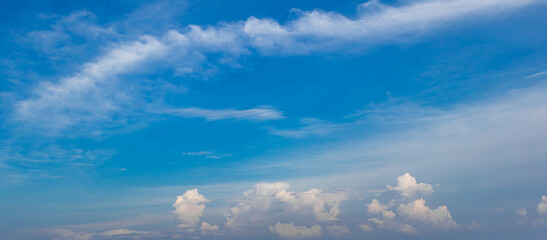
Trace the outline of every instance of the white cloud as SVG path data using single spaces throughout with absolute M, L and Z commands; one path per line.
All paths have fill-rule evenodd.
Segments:
M 464 104 L 433 109 L 416 106 L 408 110 L 414 113 L 385 117 L 382 122 L 368 123 L 363 128 L 389 125 L 392 131 L 366 136 L 357 136 L 353 139 L 330 144 L 328 148 L 319 151 L 317 147 L 304 149 L 274 159 L 270 164 L 262 162 L 260 166 L 248 166 L 249 171 L 269 171 L 274 168 L 283 171 L 311 171 L 332 173 L 327 180 L 324 176 L 311 177 L 301 180 L 305 182 L 317 182 L 325 186 L 334 187 L 343 184 L 357 187 L 364 184 L 371 188 L 376 187 L 377 180 L 388 181 L 394 169 L 410 171 L 416 174 L 427 174 L 428 178 L 441 179 L 445 183 L 457 183 L 459 188 L 490 190 L 490 186 L 533 183 L 538 188 L 546 170 L 546 166 L 541 165 L 547 153 L 547 148 L 537 144 L 547 142 L 547 129 L 543 126 L 547 119 L 547 90 L 544 85 L 536 85 L 529 88 L 517 89 L 506 92 L 497 93 L 495 97 Z M 462 181 L 461 171 L 481 181 Z M 492 207 L 490 203 L 482 202 L 481 207 L 488 209 Z M 479 169 L 493 168 L 497 171 L 484 172 Z M 511 171 L 518 167 L 528 171 Z M 362 128 L 356 123 L 355 128 Z
M 541 72 L 540 72 L 527 76 L 526 79 L 529 79 L 538 77 L 542 76 L 547 75 L 547 71 L 543 71 Z
M 519 208 L 515 210 L 515 213 L 520 216 L 525 217 L 527 214 L 527 210 L 523 208 Z
M 209 200 L 199 193 L 197 188 L 196 189 L 188 190 L 182 195 L 177 196 L 176 202 L 172 206 L 176 208 L 174 212 L 177 216 L 177 219 L 182 222 L 178 227 L 187 228 L 192 228 L 196 226 L 199 222 L 202 215 L 205 209 L 205 203 L 209 202 Z
M 260 106 L 260 107 L 248 109 L 241 110 L 231 109 L 223 109 L 217 110 L 205 109 L 193 107 L 185 108 L 167 109 L 155 112 L 165 114 L 183 117 L 195 117 L 204 118 L 209 121 L 213 121 L 227 119 L 248 120 L 255 121 L 259 121 L 276 120 L 284 118 L 281 112 L 271 107 L 265 106 Z
M 392 211 L 387 209 L 393 206 L 393 201 L 388 204 L 382 204 L 376 199 L 372 199 L 371 203 L 367 204 L 367 210 L 369 213 L 377 215 L 381 213 L 384 218 L 392 219 L 395 218 L 396 214 Z
M 407 234 L 417 234 L 420 229 L 429 230 L 444 230 L 456 228 L 458 225 L 452 218 L 451 214 L 446 206 L 440 206 L 435 209 L 432 209 L 425 205 L 426 201 L 422 198 L 409 202 L 408 196 L 413 196 L 416 192 L 427 193 L 432 192 L 431 185 L 423 183 L 417 184 L 416 179 L 407 173 L 397 178 L 399 184 L 397 187 L 387 186 L 388 189 L 398 190 L 404 198 L 390 200 L 387 204 L 382 204 L 377 199 L 373 199 L 367 206 L 368 213 L 375 215 L 381 215 L 381 218 L 368 218 L 369 222 L 375 224 L 378 228 L 401 232 Z M 373 231 L 372 226 L 364 224 L 363 231 Z
M 270 134 L 284 137 L 297 138 L 301 138 L 311 136 L 323 136 L 333 132 L 341 130 L 345 126 L 342 124 L 335 124 L 317 119 L 313 118 L 305 118 L 301 120 L 301 124 L 307 125 L 301 128 L 291 129 L 269 129 Z
M 138 67 L 151 58 L 159 57 L 167 50 L 166 46 L 154 37 L 145 36 L 140 40 L 121 45 L 111 50 L 97 60 L 83 65 L 81 71 L 70 77 L 64 78 L 57 82 L 42 82 L 35 88 L 31 97 L 16 103 L 15 108 L 15 120 L 46 130 L 50 134 L 55 134 L 69 127 L 79 125 L 80 128 L 97 123 L 101 123 L 107 126 L 113 124 L 117 121 L 125 121 L 126 114 L 117 117 L 124 109 L 134 104 L 133 100 L 128 95 L 127 87 L 121 88 L 116 85 L 118 75 L 136 71 Z
M 142 234 L 146 234 L 150 232 L 142 231 L 138 231 L 126 229 L 113 229 L 115 230 L 110 230 L 102 232 L 101 235 L 108 236 L 121 236 L 125 235 Z
M 200 228 L 200 229 L 205 236 L 205 234 L 216 233 L 219 229 L 220 228 L 216 225 L 212 225 L 206 222 L 202 222 Z
M 446 206 L 440 206 L 435 209 L 431 209 L 425 205 L 425 199 L 419 199 L 407 204 L 402 204 L 397 208 L 397 212 L 402 216 L 407 218 L 412 221 L 415 221 L 430 225 L 437 229 L 448 229 L 456 227 L 457 225 L 452 218 L 452 217 Z
M 335 193 L 330 193 L 317 189 L 313 189 L 303 192 L 295 192 L 289 191 L 289 184 L 282 182 L 275 182 L 273 183 L 262 183 L 256 184 L 254 189 L 249 190 L 244 193 L 244 198 L 239 200 L 229 211 L 225 226 L 232 229 L 237 229 L 248 228 L 253 225 L 265 226 L 273 224 L 279 220 L 272 216 L 286 216 L 296 221 L 301 219 L 306 222 L 313 221 L 323 222 L 328 221 L 335 221 L 340 212 L 339 208 L 341 201 L 346 200 L 346 194 L 341 192 Z
M 538 214 L 543 215 L 547 215 L 547 196 L 543 195 L 541 198 L 541 202 L 538 204 L 537 209 Z
M 539 204 L 538 204 L 536 209 L 538 213 L 539 217 L 536 218 L 532 217 L 528 217 L 527 211 L 525 208 L 521 208 L 517 209 L 515 213 L 521 217 L 515 221 L 520 224 L 527 224 L 536 227 L 547 227 L 547 220 L 544 218 L 540 216 L 543 215 L 547 215 L 547 196 L 543 195 Z
M 23 42 L 30 43 L 33 48 L 44 53 L 49 57 L 53 59 L 59 59 L 75 52 L 82 51 L 82 47 L 74 43 L 76 38 L 82 38 L 88 41 L 104 40 L 105 37 L 109 37 L 117 35 L 111 27 L 104 27 L 97 24 L 97 17 L 91 12 L 85 10 L 81 11 L 75 11 L 67 16 L 59 17 L 54 15 L 50 16 L 41 16 L 47 18 L 57 19 L 56 23 L 47 30 L 38 30 L 27 33 Z
M 301 193 L 294 193 L 288 192 L 281 195 L 276 196 L 283 202 L 288 203 L 292 208 L 296 210 L 307 207 L 312 207 L 314 215 L 318 221 L 330 221 L 337 220 L 337 215 L 340 213 L 339 208 L 340 202 L 346 199 L 345 194 L 341 193 L 323 193 L 321 189 L 314 189 Z M 331 209 L 327 209 L 328 206 Z
M 184 152 L 181 154 L 188 156 L 199 156 L 207 158 L 216 159 L 218 159 L 232 155 L 230 154 L 216 154 L 215 152 L 209 151 L 200 151 L 198 152 Z
M 293 223 L 285 224 L 279 222 L 272 226 L 269 227 L 270 231 L 275 233 L 282 237 L 293 238 L 317 237 L 322 234 L 322 230 L 320 226 L 318 225 L 314 225 L 308 228 L 309 227 L 303 226 L 295 226 Z
M 121 74 L 139 73 L 144 63 L 157 60 L 162 62 L 161 66 L 175 69 L 179 72 L 195 74 L 200 72 L 206 75 L 214 71 L 214 63 L 210 63 L 206 55 L 210 53 L 223 53 L 217 63 L 238 65 L 235 61 L 240 54 L 251 54 L 253 48 L 269 53 L 300 54 L 312 51 L 326 51 L 333 48 L 324 45 L 333 45 L 344 46 L 347 41 L 357 41 L 361 43 L 372 43 L 382 41 L 390 41 L 402 34 L 415 34 L 447 22 L 470 16 L 477 16 L 511 10 L 537 1 L 534 0 L 485 0 L 481 1 L 467 0 L 434 0 L 415 2 L 397 7 L 384 6 L 376 0 L 358 6 L 360 14 L 355 18 L 349 18 L 338 13 L 315 10 L 306 12 L 295 10 L 300 15 L 294 20 L 282 25 L 271 19 L 249 18 L 245 21 L 223 23 L 210 27 L 191 25 L 184 31 L 169 30 L 163 36 L 155 37 L 143 35 L 140 40 L 118 44 L 103 56 L 82 66 L 80 71 L 57 82 L 43 82 L 34 87 L 33 95 L 15 104 L 14 119 L 18 122 L 23 122 L 52 134 L 56 134 L 71 127 L 78 126 L 79 131 L 100 135 L 102 130 L 133 122 L 143 121 L 143 115 L 149 111 L 147 105 L 138 95 L 150 90 L 137 88 L 138 83 L 125 83 L 117 81 Z M 239 110 L 230 109 L 212 110 L 191 107 L 189 108 L 168 108 L 164 113 L 187 117 L 202 117 L 209 120 L 232 119 L 242 119 L 258 121 L 271 120 L 283 118 L 280 112 L 267 107 Z M 315 135 L 336 129 L 335 125 L 317 122 L 301 129 L 273 131 L 279 135 L 292 136 Z M 80 34 L 103 35 L 112 30 L 89 24 L 70 30 L 62 29 L 51 34 L 45 33 L 35 33 L 39 36 L 51 35 L 53 39 L 63 38 L 64 32 L 76 32 Z M 73 13 L 76 18 L 92 16 L 90 12 Z M 73 17 L 68 17 L 66 21 L 72 21 Z
M 266 51 L 271 51 L 275 49 L 285 52 L 293 51 L 299 53 L 315 50 L 326 44 L 334 44 L 341 41 L 364 41 L 368 43 L 381 40 L 391 40 L 399 34 L 410 34 L 422 32 L 429 28 L 438 26 L 465 16 L 492 13 L 509 10 L 532 3 L 534 0 L 517 1 L 505 0 L 487 0 L 483 1 L 463 0 L 453 0 L 449 1 L 427 1 L 415 2 L 398 7 L 392 7 L 382 4 L 378 1 L 370 1 L 357 7 L 361 14 L 357 18 L 352 19 L 335 12 L 325 12 L 317 10 L 307 12 L 299 11 L 299 18 L 284 25 L 279 24 L 271 19 L 259 19 L 252 17 L 245 22 L 244 32 L 249 36 L 254 47 Z
M 432 185 L 424 183 L 417 183 L 417 182 L 416 178 L 412 176 L 408 173 L 405 173 L 405 174 L 397 178 L 398 185 L 394 187 L 389 185 L 386 187 L 391 190 L 395 190 L 401 193 L 401 195 L 407 197 L 411 197 L 420 194 L 428 194 L 433 193 L 433 190 Z

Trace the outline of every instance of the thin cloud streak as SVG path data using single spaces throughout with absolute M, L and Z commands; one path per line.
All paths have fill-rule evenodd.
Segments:
M 254 108 L 241 110 L 233 109 L 221 109 L 219 110 L 205 109 L 194 107 L 185 108 L 167 109 L 158 112 L 164 114 L 182 117 L 186 117 L 190 118 L 193 117 L 204 118 L 209 121 L 214 121 L 227 119 L 246 120 L 257 121 L 278 120 L 284 118 L 283 113 L 271 107 L 265 106 L 262 106 Z

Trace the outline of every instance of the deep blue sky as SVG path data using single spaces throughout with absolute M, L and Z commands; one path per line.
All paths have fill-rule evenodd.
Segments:
M 0 233 L 8 239 L 259 239 L 299 238 L 322 239 L 516 239 L 541 239 L 547 232 L 547 177 L 547 83 L 547 32 L 545 28 L 547 4 L 539 0 L 512 1 L 508 0 L 346 1 L 201 1 L 20 1 L 3 3 L 0 9 L 0 117 Z

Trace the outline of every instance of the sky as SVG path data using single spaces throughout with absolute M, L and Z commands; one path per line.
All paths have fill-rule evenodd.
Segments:
M 547 2 L 542 0 L 429 0 L 251 1 L 247 0 L 129 1 L 22 1 L 3 1 L 0 14 L 0 239 L 36 240 L 183 239 L 542 239 L 547 233 L 547 39 Z

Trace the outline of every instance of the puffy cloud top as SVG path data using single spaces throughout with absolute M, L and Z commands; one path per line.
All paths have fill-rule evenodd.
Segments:
M 408 173 L 405 173 L 405 174 L 397 178 L 398 185 L 394 187 L 390 185 L 386 186 L 391 190 L 395 190 L 400 192 L 402 196 L 408 197 L 412 197 L 418 194 L 428 194 L 433 193 L 433 190 L 432 185 L 425 183 L 417 183 L 417 182 L 416 178 L 412 176 Z
M 537 210 L 540 215 L 547 215 L 547 196 L 545 195 L 543 195 L 540 202 L 537 207 Z
M 426 204 L 425 199 L 419 199 L 407 204 L 401 204 L 397 209 L 399 214 L 408 218 L 408 219 L 431 225 L 437 228 L 441 228 L 448 229 L 457 226 L 456 222 L 452 219 L 451 215 L 446 206 L 440 206 L 436 209 L 432 209 L 424 205 Z
M 176 208 L 174 212 L 177 216 L 177 219 L 183 223 L 178 226 L 187 228 L 195 226 L 199 222 L 205 208 L 205 203 L 210 201 L 201 194 L 199 194 L 198 189 L 191 189 L 193 190 L 188 190 L 182 195 L 177 196 L 176 202 L 172 205 Z
M 339 206 L 341 202 L 346 199 L 346 194 L 341 192 L 335 193 L 328 193 L 314 188 L 304 192 L 295 192 L 289 191 L 290 185 L 284 182 L 275 182 L 273 183 L 260 183 L 255 185 L 254 189 L 249 190 L 244 193 L 244 198 L 239 200 L 236 205 L 231 208 L 227 217 L 226 227 L 233 228 L 247 227 L 250 225 L 260 222 L 263 224 L 272 224 L 278 220 L 269 218 L 274 212 L 276 215 L 283 214 L 292 214 L 313 216 L 316 221 L 332 221 L 336 220 L 339 213 Z

